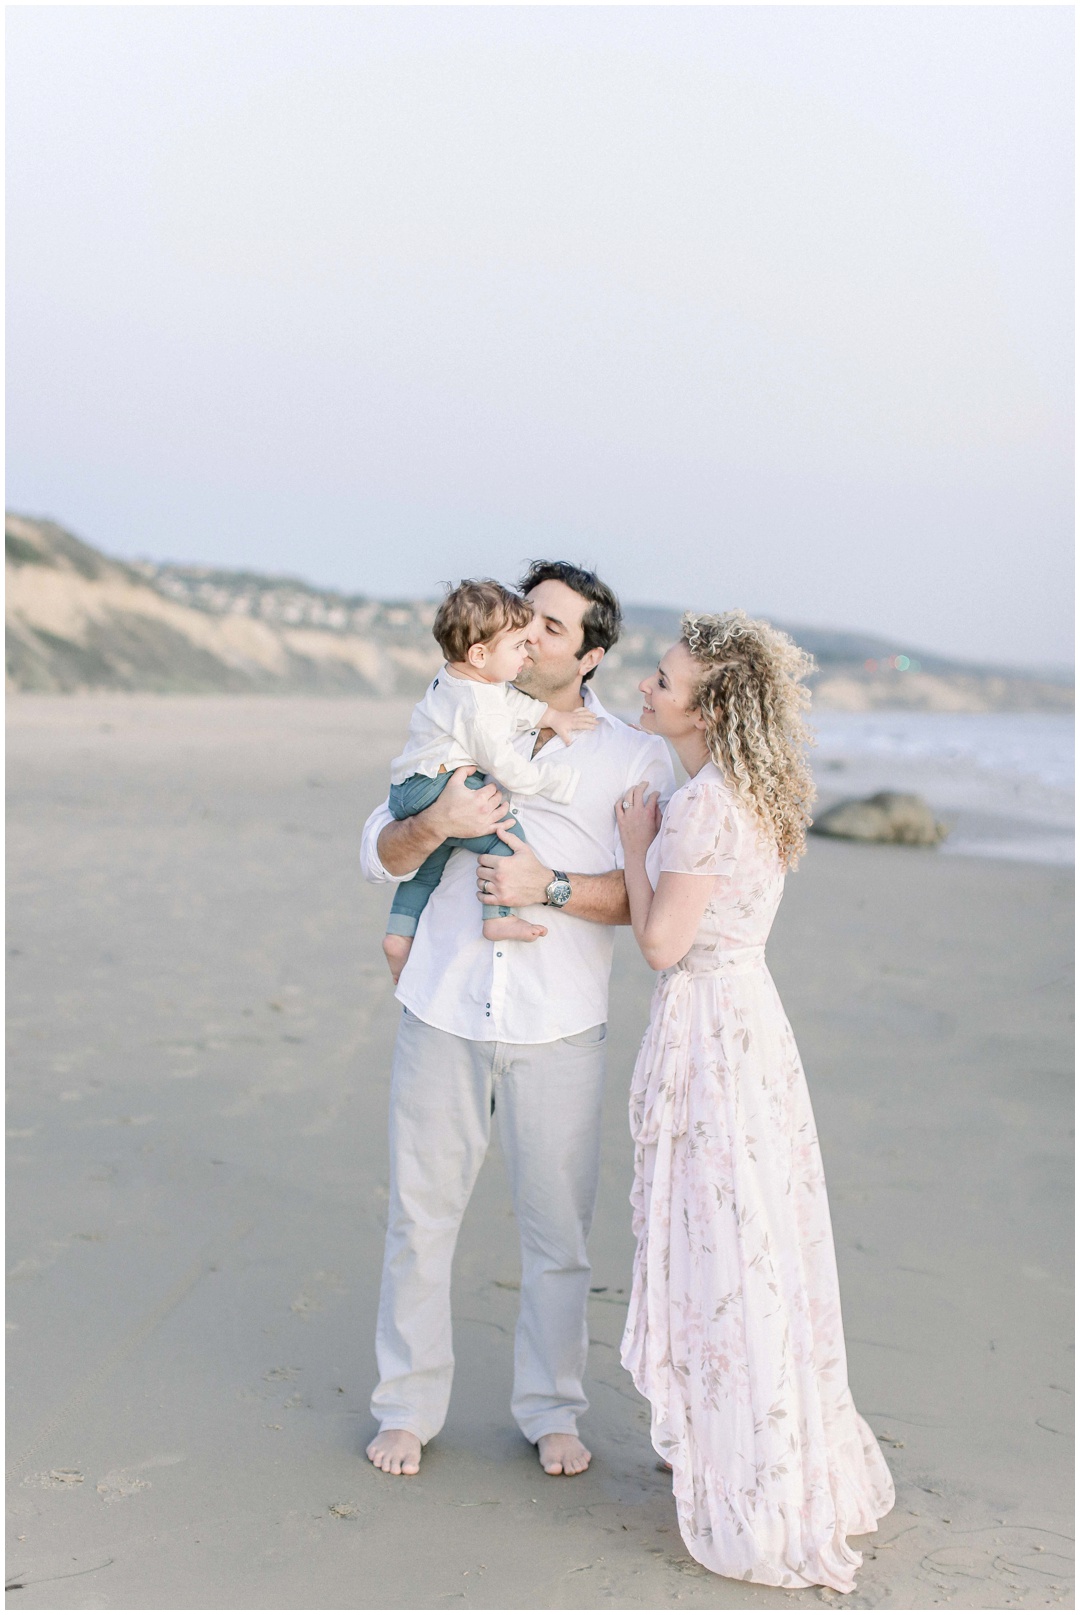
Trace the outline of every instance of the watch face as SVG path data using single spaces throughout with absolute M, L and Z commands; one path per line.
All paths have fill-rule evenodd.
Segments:
M 569 881 L 562 879 L 554 879 L 547 888 L 547 901 L 552 906 L 561 907 L 568 901 L 571 895 L 571 887 Z

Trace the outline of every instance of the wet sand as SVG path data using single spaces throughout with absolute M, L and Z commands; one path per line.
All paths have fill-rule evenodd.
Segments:
M 881 1439 L 897 1482 L 897 1507 L 870 1539 L 856 1594 L 786 1593 L 715 1578 L 688 1559 L 648 1441 L 646 1410 L 617 1361 L 631 1254 L 626 1084 L 646 1016 L 651 977 L 624 934 L 616 954 L 603 1180 L 594 1235 L 587 1476 L 547 1479 L 507 1412 L 518 1265 L 505 1181 L 494 1145 L 462 1230 L 455 1279 L 457 1377 L 449 1422 L 412 1481 L 379 1476 L 363 1461 L 387 1175 L 384 1117 L 397 1008 L 378 948 L 389 892 L 362 886 L 357 865 L 358 832 L 403 733 L 407 707 L 350 701 L 19 696 L 9 701 L 9 1581 L 9 1608 L 804 1608 L 1069 1608 L 1071 1547 L 1070 871 L 815 840 L 781 907 L 769 958 L 807 1064 L 830 1189 L 855 1400 Z

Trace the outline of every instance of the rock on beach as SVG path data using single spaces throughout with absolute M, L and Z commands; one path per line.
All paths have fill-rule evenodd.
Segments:
M 948 827 L 936 820 L 925 799 L 915 794 L 883 791 L 865 799 L 848 799 L 835 804 L 814 821 L 812 828 L 816 834 L 861 841 L 891 843 L 920 846 L 936 846 L 947 837 Z

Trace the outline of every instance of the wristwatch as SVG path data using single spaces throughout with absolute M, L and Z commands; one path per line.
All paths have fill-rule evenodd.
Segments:
M 572 888 L 566 873 L 553 869 L 553 880 L 546 886 L 545 906 L 564 907 L 572 895 Z

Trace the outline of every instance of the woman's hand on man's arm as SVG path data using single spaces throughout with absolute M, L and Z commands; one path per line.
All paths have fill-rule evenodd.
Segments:
M 472 771 L 470 767 L 464 766 L 456 770 L 436 801 L 420 813 L 410 818 L 391 822 L 384 827 L 378 838 L 377 848 L 379 860 L 390 875 L 398 877 L 414 873 L 427 856 L 449 837 L 471 837 L 491 834 L 506 815 L 505 803 L 496 785 L 489 784 L 474 790 L 465 785 L 465 781 Z

